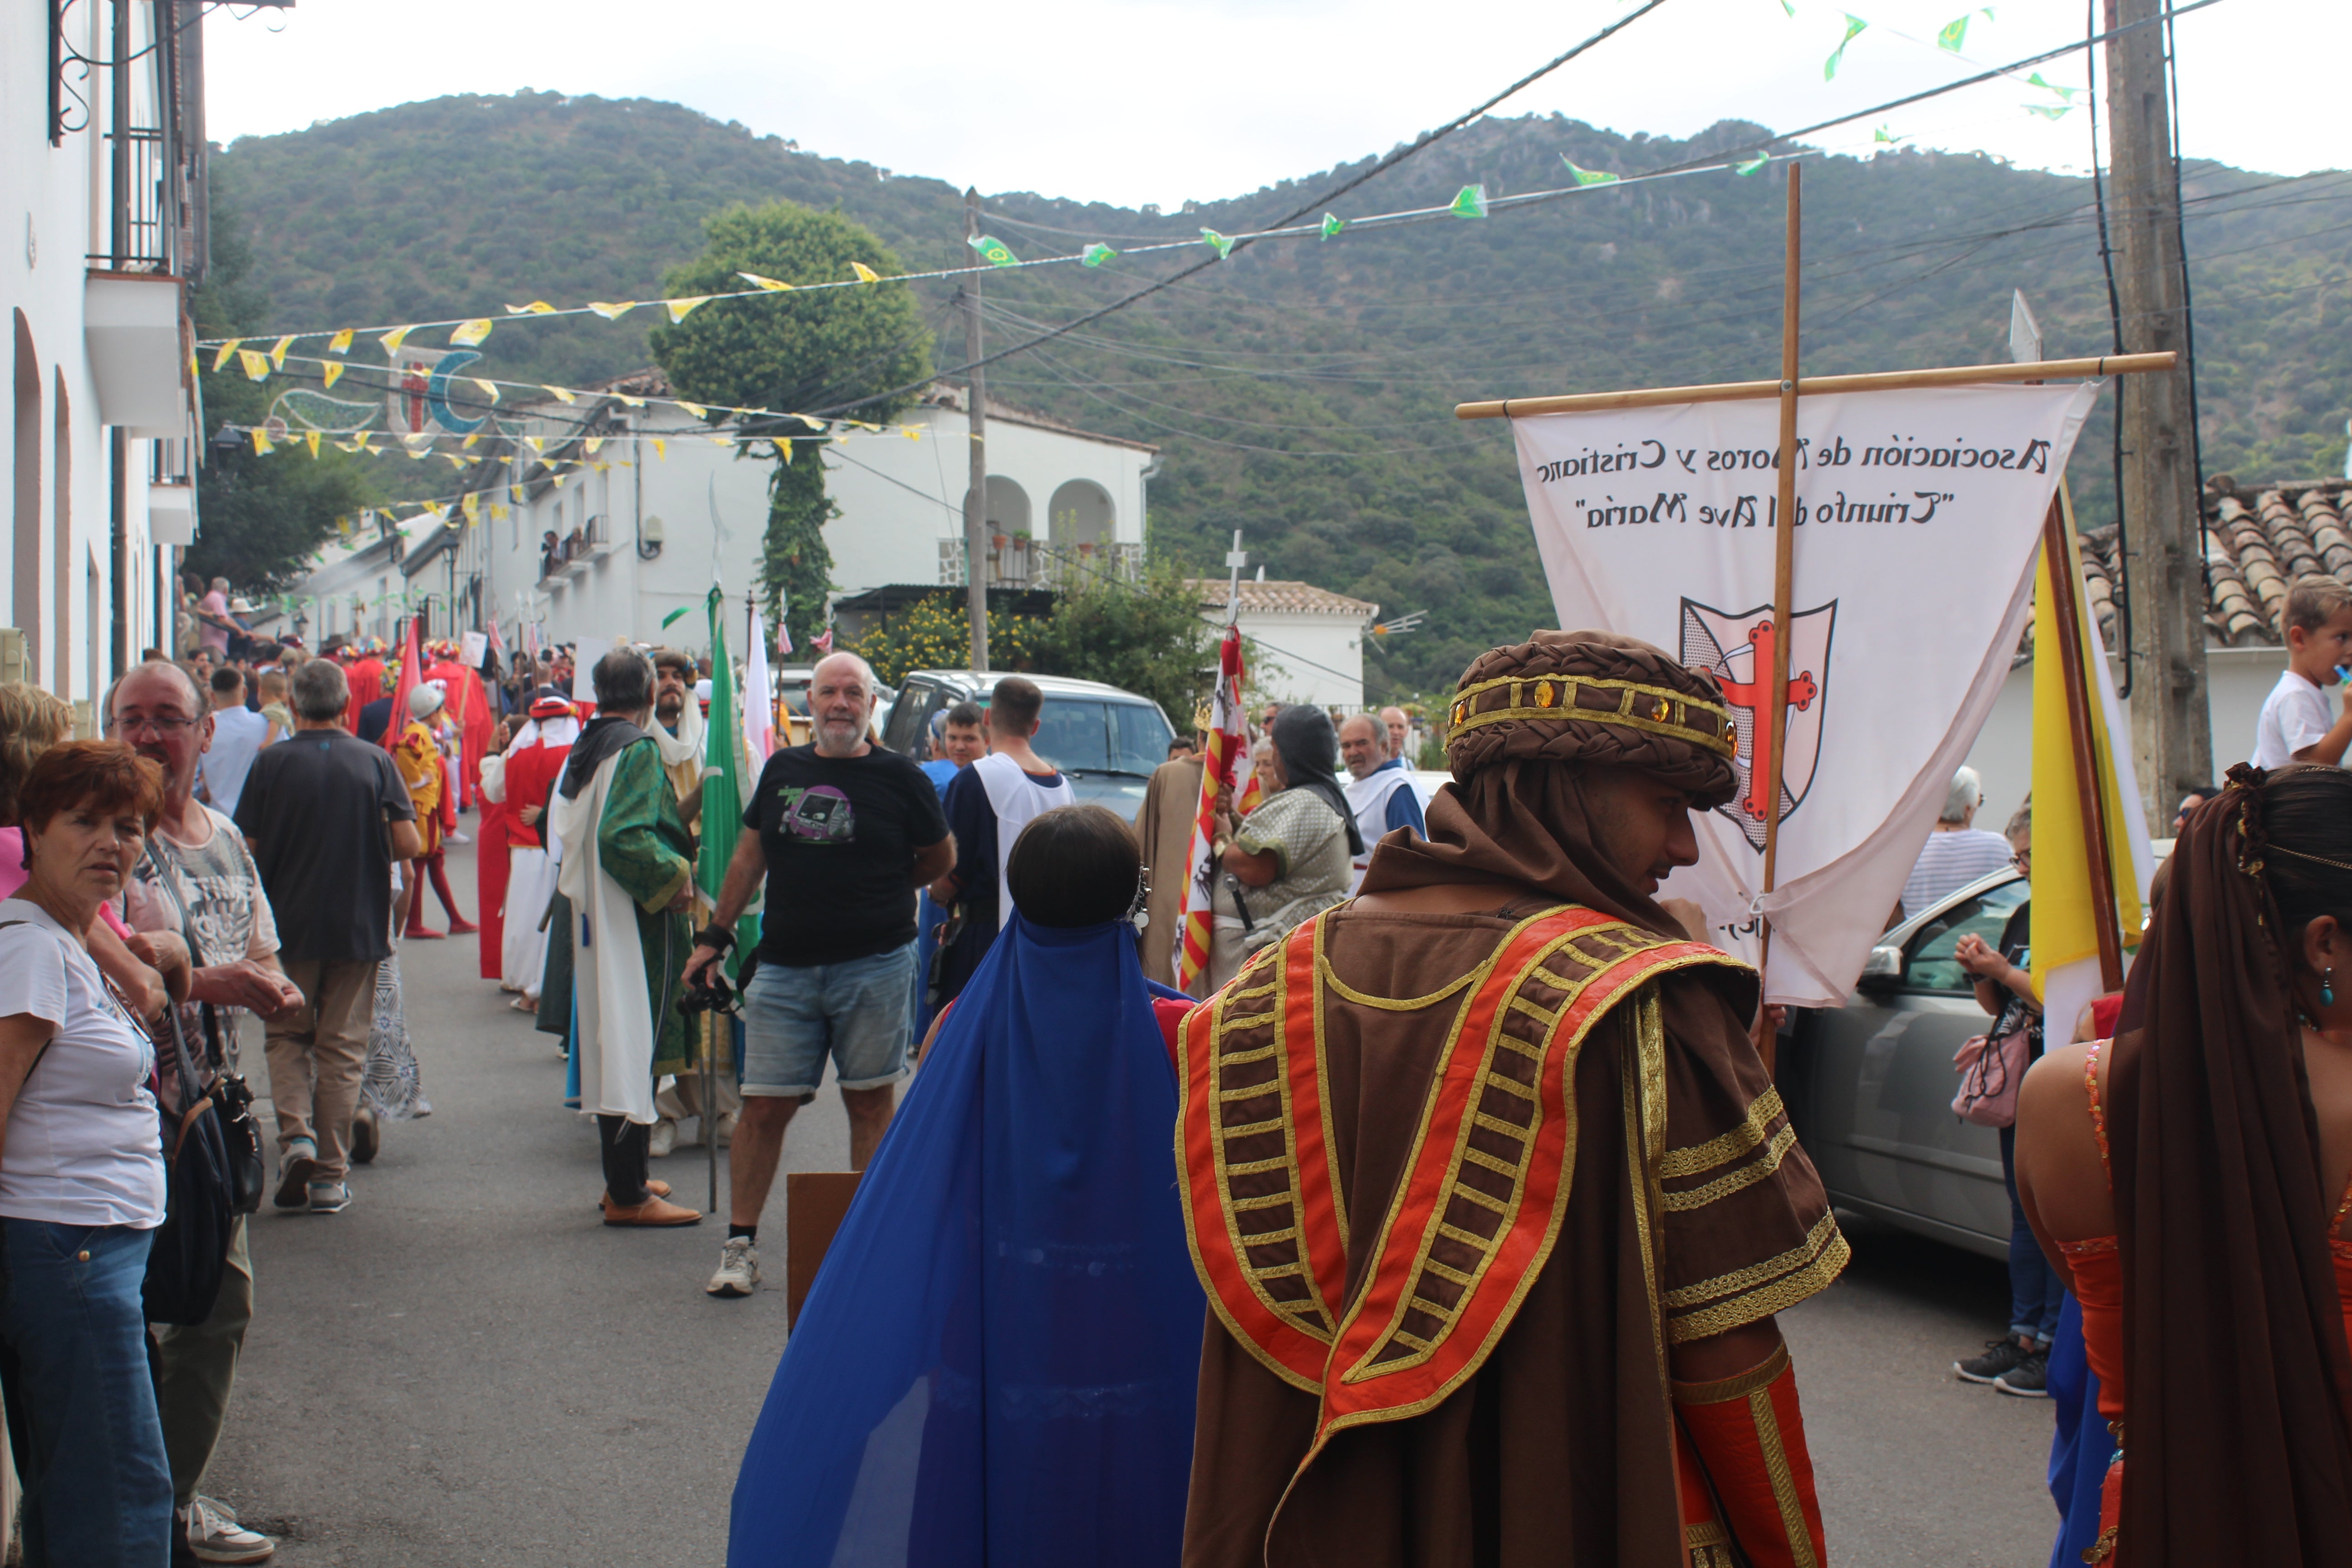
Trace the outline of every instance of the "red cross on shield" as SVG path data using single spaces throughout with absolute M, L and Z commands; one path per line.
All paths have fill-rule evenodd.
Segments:
M 1739 794 L 1717 810 L 1737 824 L 1759 854 L 1765 845 L 1770 739 L 1767 721 L 1773 659 L 1774 616 L 1769 604 L 1743 612 L 1725 612 L 1685 597 L 1681 602 L 1679 658 L 1687 667 L 1715 675 L 1732 713 L 1738 745 L 1734 763 L 1739 777 Z M 1836 600 L 1790 616 L 1786 757 L 1781 772 L 1781 820 L 1791 818 L 1807 796 L 1817 769 L 1825 706 Z

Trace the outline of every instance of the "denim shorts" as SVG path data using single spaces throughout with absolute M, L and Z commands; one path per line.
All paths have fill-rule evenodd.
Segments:
M 809 1097 L 817 1089 L 828 1055 L 834 1062 L 839 1088 L 854 1090 L 887 1087 L 906 1077 L 911 991 L 917 961 L 914 943 L 878 954 L 833 964 L 808 966 L 760 965 L 743 998 L 745 1036 L 741 1092 L 746 1096 Z

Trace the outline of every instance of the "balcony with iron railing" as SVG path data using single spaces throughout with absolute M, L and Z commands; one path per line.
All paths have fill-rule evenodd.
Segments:
M 1136 542 L 1109 542 L 1056 545 L 1022 534 L 993 534 L 986 561 L 985 585 L 991 588 L 1069 590 L 1093 580 L 1135 581 L 1142 575 L 1143 546 Z M 960 534 L 939 539 L 938 581 L 943 585 L 964 586 L 968 581 L 965 542 Z

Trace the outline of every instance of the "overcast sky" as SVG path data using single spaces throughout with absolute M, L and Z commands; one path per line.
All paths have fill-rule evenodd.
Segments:
M 413 100 L 523 89 L 673 100 L 820 152 L 982 188 L 1132 205 L 1225 197 L 1386 149 L 1465 110 L 1633 6 L 1626 0 L 1020 0 L 991 6 L 919 0 L 858 7 L 667 5 L 615 0 L 302 0 L 291 12 L 215 10 L 206 23 L 209 124 L 217 140 L 276 132 Z M 1974 73 L 2083 37 L 2085 7 L 2077 0 L 2012 0 L 1972 14 L 1960 58 L 1934 46 L 1957 0 L 1798 0 L 1792 18 L 1777 0 L 1668 0 L 1668 4 L 1499 108 L 1498 114 L 1556 110 L 1616 132 L 1685 135 L 1728 117 L 1790 130 Z M 2185 152 L 2276 174 L 2352 164 L 2339 79 L 2352 62 L 2352 6 L 2342 0 L 2221 0 L 2178 23 Z M 1922 146 L 1984 150 L 2039 168 L 2086 167 L 2091 132 L 2082 107 L 2052 121 L 2028 111 L 2062 97 L 2001 79 L 1818 137 L 1835 151 L 1868 151 L 1879 125 Z M 2038 68 L 2056 87 L 2084 85 L 2081 53 Z M 1849 44 L 1834 80 L 1822 66 L 1847 29 L 1848 6 L 1870 26 Z

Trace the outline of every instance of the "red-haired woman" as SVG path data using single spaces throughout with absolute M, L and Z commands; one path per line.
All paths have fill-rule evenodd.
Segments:
M 166 1184 L 150 1034 L 121 999 L 89 956 L 86 938 L 100 904 L 121 891 L 164 799 L 161 769 L 120 742 L 89 741 L 54 745 L 35 761 L 16 798 L 28 875 L 21 889 L 0 904 L 0 1374 L 26 1494 L 23 1526 L 27 1563 L 160 1564 L 168 1557 L 174 1496 L 147 1363 L 142 1286 L 152 1232 L 165 1217 Z

